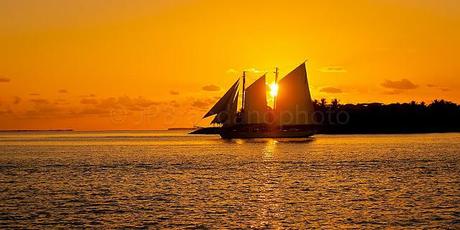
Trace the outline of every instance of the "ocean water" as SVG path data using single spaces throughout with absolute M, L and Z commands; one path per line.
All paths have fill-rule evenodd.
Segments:
M 303 140 L 245 140 L 225 141 L 216 136 L 191 136 L 182 131 L 143 131 L 139 132 L 48 132 L 0 133 L 0 228 L 83 228 L 180 228 L 201 229 L 232 228 L 280 229 L 355 227 L 380 228 L 460 228 L 460 134 L 374 135 L 319 135 Z

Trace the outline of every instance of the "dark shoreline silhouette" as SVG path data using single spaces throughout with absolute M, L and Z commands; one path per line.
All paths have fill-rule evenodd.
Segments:
M 358 134 L 417 133 L 460 132 L 460 105 L 444 100 L 435 100 L 431 104 L 419 103 L 413 101 L 409 103 L 399 103 L 385 104 L 379 103 L 357 104 L 340 104 L 337 98 L 328 103 L 324 98 L 319 101 L 315 100 L 314 103 L 315 110 L 320 114 L 325 115 L 323 120 L 314 119 L 320 123 L 318 133 L 329 134 Z

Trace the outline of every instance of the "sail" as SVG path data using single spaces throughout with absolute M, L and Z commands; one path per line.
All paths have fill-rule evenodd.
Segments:
M 225 122 L 224 125 L 231 125 L 236 123 L 237 116 L 238 102 L 238 97 L 239 93 L 237 90 L 236 95 L 232 103 L 229 108 L 228 113 L 228 118 Z
M 276 100 L 276 112 L 279 125 L 303 125 L 312 123 L 312 116 L 314 111 L 308 84 L 305 62 L 303 63 L 278 82 L 278 94 Z
M 205 118 L 213 115 L 218 114 L 222 112 L 227 110 L 228 106 L 228 105 L 232 103 L 238 88 L 239 80 L 237 80 L 232 86 L 216 104 L 205 114 L 203 118 Z
M 267 92 L 265 79 L 265 75 L 263 75 L 246 89 L 245 93 L 245 97 L 243 115 L 243 119 L 244 123 L 251 124 L 264 123 L 265 116 L 267 111 L 267 103 L 266 94 Z
M 238 92 L 234 93 L 236 94 L 232 102 L 228 104 L 226 110 L 219 113 L 215 116 L 211 123 L 212 124 L 218 124 L 231 125 L 235 123 L 236 121 L 237 112 L 238 96 Z

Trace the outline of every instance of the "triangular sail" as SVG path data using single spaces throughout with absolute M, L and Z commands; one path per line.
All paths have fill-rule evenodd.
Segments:
M 223 124 L 226 125 L 231 125 L 236 123 L 237 116 L 238 104 L 238 97 L 239 93 L 237 90 L 236 95 L 232 103 L 229 108 L 228 117 L 227 121 Z
M 263 75 L 246 89 L 245 94 L 244 108 L 243 115 L 243 119 L 244 123 L 249 124 L 254 124 L 263 123 L 267 112 L 267 100 L 266 96 L 267 90 L 266 86 L 265 75 Z
M 213 115 L 218 114 L 228 109 L 228 105 L 232 103 L 238 88 L 239 80 L 237 80 L 232 86 L 216 104 L 205 114 L 203 118 L 205 118 Z
M 276 100 L 276 112 L 279 125 L 303 125 L 312 123 L 312 116 L 314 111 L 308 84 L 305 62 L 303 63 L 278 82 L 278 94 Z
M 219 113 L 215 116 L 211 123 L 212 124 L 218 124 L 231 125 L 235 123 L 237 114 L 238 94 L 238 92 L 236 92 L 236 94 L 232 102 L 228 104 L 226 110 Z

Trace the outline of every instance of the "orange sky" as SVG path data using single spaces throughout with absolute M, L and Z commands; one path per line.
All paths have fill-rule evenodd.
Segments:
M 456 0 L 398 0 L 312 1 L 304 0 L 282 1 L 230 1 L 196 0 L 116 1 L 83 0 L 78 1 L 37 0 L 7 0 L 0 3 L 0 129 L 51 129 L 68 128 L 84 130 L 107 129 L 151 129 L 188 126 L 198 123 L 200 117 L 245 69 L 257 70 L 249 74 L 249 81 L 254 80 L 262 72 L 269 72 L 268 78 L 272 80 L 274 67 L 278 66 L 282 75 L 306 60 L 313 98 L 338 98 L 344 103 L 369 102 L 405 102 L 413 100 L 431 102 L 435 97 L 460 102 L 460 25 L 460 3 Z

